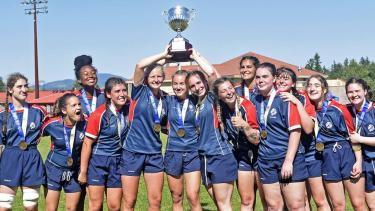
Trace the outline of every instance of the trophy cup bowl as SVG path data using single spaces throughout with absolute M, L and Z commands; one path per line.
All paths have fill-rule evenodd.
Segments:
M 190 57 L 191 51 L 188 51 L 192 46 L 187 39 L 181 36 L 181 32 L 185 30 L 189 25 L 189 24 L 194 17 L 195 13 L 194 9 L 190 10 L 185 7 L 177 5 L 177 6 L 171 8 L 163 13 L 166 18 L 165 22 L 166 21 L 171 29 L 177 33 L 176 37 L 171 40 L 170 43 L 171 46 L 169 50 L 172 56 L 171 60 L 175 62 L 180 62 L 189 61 Z

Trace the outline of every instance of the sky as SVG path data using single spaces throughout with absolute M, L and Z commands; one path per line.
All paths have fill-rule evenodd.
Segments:
M 375 60 L 375 1 L 371 0 L 317 0 L 311 1 L 289 0 L 246 1 L 242 0 L 234 1 L 222 0 L 210 1 L 206 0 L 184 1 L 148 0 L 48 0 L 48 14 L 38 14 L 39 80 L 50 81 L 74 78 L 73 61 L 77 55 L 85 54 L 93 56 L 93 64 L 100 72 L 116 74 L 131 79 L 136 62 L 145 57 L 162 52 L 170 40 L 176 35 L 165 22 L 162 12 L 178 4 L 197 11 L 196 16 L 187 29 L 181 34 L 190 41 L 196 49 L 212 63 L 217 64 L 250 51 L 304 67 L 308 59 L 318 52 L 324 65 L 329 66 L 335 61 L 340 63 L 346 58 L 358 59 L 362 56 L 367 56 L 371 60 Z M 0 75 L 3 79 L 13 72 L 20 72 L 26 75 L 32 84 L 34 80 L 34 62 L 33 19 L 31 15 L 25 15 L 24 6 L 20 4 L 21 0 L 0 0 Z

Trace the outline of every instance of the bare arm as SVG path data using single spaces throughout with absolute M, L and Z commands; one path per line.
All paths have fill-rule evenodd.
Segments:
M 92 148 L 92 144 L 95 140 L 89 137 L 85 136 L 83 143 L 81 152 L 81 156 L 80 171 L 78 179 L 80 183 L 87 183 L 87 174 L 88 164 L 91 156 Z
M 210 83 L 217 79 L 221 77 L 219 73 L 214 66 L 210 63 L 194 49 L 192 49 L 191 59 L 192 59 L 197 62 L 197 63 L 204 72 L 208 75 L 208 79 Z
M 163 52 L 152 56 L 147 57 L 142 59 L 136 64 L 133 78 L 134 86 L 137 86 L 142 84 L 144 79 L 144 69 L 148 66 L 152 64 L 171 57 L 168 53 L 168 51 L 169 45 L 168 45 Z
M 284 101 L 288 101 L 296 105 L 298 111 L 301 119 L 301 124 L 302 128 L 306 134 L 310 134 L 313 132 L 314 128 L 314 122 L 310 115 L 308 114 L 303 105 L 293 94 L 285 92 L 281 92 L 280 95 Z
M 291 177 L 293 172 L 293 162 L 297 152 L 300 140 L 301 133 L 301 129 L 299 128 L 291 131 L 290 132 L 289 136 L 288 149 L 286 155 L 281 171 L 281 175 L 283 179 L 287 179 Z
M 370 146 L 375 146 L 375 137 L 369 137 L 361 136 L 357 133 L 354 133 L 350 135 L 350 139 L 353 144 L 364 144 Z
M 255 145 L 258 145 L 260 141 L 259 138 L 259 131 L 255 129 L 251 128 L 251 126 L 240 116 L 235 116 L 231 118 L 231 119 L 233 126 L 237 128 L 242 129 L 246 137 L 249 142 Z

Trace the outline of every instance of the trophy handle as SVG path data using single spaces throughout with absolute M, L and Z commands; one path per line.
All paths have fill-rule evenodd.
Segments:
M 169 24 L 168 23 L 168 12 L 167 11 L 163 11 L 162 14 L 162 15 L 164 18 L 165 23 Z
M 189 12 L 190 16 L 190 21 L 194 19 L 196 14 L 196 10 L 195 9 L 191 9 Z

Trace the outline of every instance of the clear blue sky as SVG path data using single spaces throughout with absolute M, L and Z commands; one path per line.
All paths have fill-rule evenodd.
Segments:
M 39 80 L 50 81 L 74 77 L 73 70 L 73 60 L 75 56 L 83 54 L 91 55 L 98 70 L 130 78 L 136 62 L 143 57 L 161 52 L 174 34 L 163 21 L 162 12 L 177 4 L 196 9 L 198 15 L 183 35 L 190 40 L 194 47 L 212 63 L 220 63 L 239 55 L 251 51 L 301 66 L 318 51 L 325 65 L 330 65 L 334 60 L 342 62 L 345 57 L 358 59 L 362 56 L 368 56 L 371 60 L 375 60 L 375 1 L 331 0 L 297 1 L 299 0 L 239 1 L 218 0 L 214 1 L 201 1 L 109 0 L 49 0 L 49 13 L 38 15 L 39 61 Z M 4 78 L 11 72 L 19 71 L 27 75 L 33 81 L 34 62 L 33 51 L 33 27 L 32 16 L 24 14 L 24 6 L 20 5 L 20 0 L 0 0 L 0 75 Z

